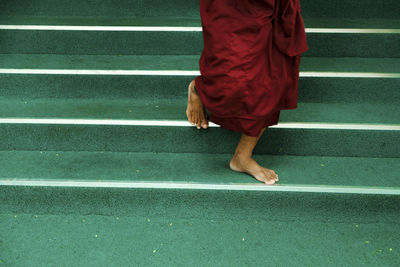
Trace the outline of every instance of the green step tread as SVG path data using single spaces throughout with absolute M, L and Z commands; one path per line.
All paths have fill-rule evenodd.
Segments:
M 45 54 L 0 54 L 0 68 L 11 68 L 48 69 L 85 69 L 120 70 L 198 70 L 200 55 L 67 55 Z M 366 58 L 344 57 L 301 57 L 300 71 L 335 72 L 367 72 L 390 73 L 400 73 L 400 58 Z
M 119 181 L 142 182 L 172 182 L 216 184 L 260 184 L 255 179 L 246 174 L 234 172 L 229 169 L 230 154 L 184 153 L 127 152 L 113 152 L 101 151 L 95 152 L 81 151 L 77 152 L 67 151 L 26 151 L 13 150 L 9 151 L 0 151 L 0 158 L 3 166 L 0 171 L 0 181 L 17 179 L 40 180 L 81 181 Z M 337 186 L 379 187 L 400 188 L 400 181 L 397 176 L 400 171 L 400 158 L 352 157 L 335 157 L 272 155 L 254 155 L 255 159 L 262 165 L 275 171 L 279 176 L 278 185 L 305 185 L 316 186 L 320 185 Z
M 118 55 L 123 54 L 162 55 L 166 54 L 175 55 L 187 55 L 200 54 L 204 44 L 201 31 L 123 31 L 61 31 L 47 30 L 43 31 L 10 29 L 11 30 L 0 30 L 0 37 L 2 41 L 0 48 L 0 53 L 5 54 L 58 54 L 73 55 L 77 54 L 88 55 Z M 338 33 L 328 32 L 323 34 L 319 33 L 308 33 L 309 50 L 303 56 L 332 57 L 370 57 L 387 58 L 400 57 L 398 46 L 400 38 L 400 33 L 376 33 L 372 32 L 364 33 L 359 32 L 353 33 Z M 28 42 L 31 46 L 25 46 Z
M 25 72 L 17 69 L 61 69 L 72 70 L 76 69 L 93 70 L 135 70 L 144 71 L 148 70 L 163 71 L 174 70 L 191 72 L 183 74 L 149 75 L 144 72 L 140 75 L 86 75 L 62 74 L 58 75 L 36 74 L 0 74 L 0 94 L 5 97 L 22 97 L 26 100 L 49 97 L 72 98 L 113 98 L 117 97 L 129 99 L 148 97 L 160 99 L 165 98 L 186 97 L 187 92 L 186 88 L 189 81 L 198 75 L 199 55 L 179 56 L 144 56 L 140 55 L 132 56 L 127 55 L 119 56 L 98 56 L 78 55 L 73 56 L 57 55 L 28 55 L 14 54 L 0 55 L 0 69 L 14 69 Z M 302 57 L 300 68 L 302 72 L 361 72 L 384 73 L 396 78 L 376 78 L 303 76 L 301 72 L 299 87 L 299 102 L 318 103 L 370 103 L 372 100 L 377 103 L 397 104 L 396 99 L 400 98 L 400 93 L 398 89 L 400 85 L 400 59 L 392 58 L 334 58 Z M 379 92 L 375 88 L 380 88 Z
M 27 15 L 68 16 L 90 16 L 111 17 L 115 18 L 122 17 L 142 16 L 155 17 L 165 16 L 198 18 L 200 16 L 199 11 L 199 0 L 154 0 L 150 1 L 142 0 L 102 0 L 100 4 L 96 1 L 66 0 L 38 0 L 28 3 L 24 0 L 3 0 L 0 5 L 0 15 Z M 400 10 L 400 6 L 398 0 L 387 0 L 383 1 L 371 0 L 360 0 L 356 1 L 350 0 L 333 0 L 329 1 L 323 0 L 301 0 L 301 12 L 303 17 L 327 17 L 340 19 L 349 18 L 399 18 Z
M 57 98 L 37 99 L 22 99 L 4 98 L 0 99 L 0 113 L 2 118 L 50 118 L 55 119 L 60 118 L 83 119 L 104 119 L 145 120 L 173 120 L 186 121 L 186 106 L 187 102 L 186 98 L 170 99 L 157 99 L 153 98 L 133 99 L 117 99 L 111 98 L 92 98 L 94 99 L 80 98 L 61 99 Z M 281 110 L 280 122 L 299 122 L 328 123 L 356 123 L 379 124 L 396 124 L 400 125 L 400 106 L 395 104 L 377 103 L 302 103 L 300 102 L 295 110 Z
M 202 27 L 200 17 L 126 17 L 111 17 L 71 16 L 10 16 L 0 15 L 0 25 L 54 25 L 77 26 L 169 26 L 192 27 Z M 400 19 L 370 19 L 366 18 L 362 19 L 353 19 L 345 18 L 341 19 L 333 18 L 304 18 L 304 23 L 306 28 L 356 28 L 379 29 L 400 29 Z
M 122 215 L 108 216 L 89 213 L 57 214 L 40 214 L 34 213 L 0 213 L 0 235 L 2 239 L 0 264 L 8 266 L 49 266 L 62 265 L 87 266 L 90 260 L 90 266 L 129 266 L 133 264 L 143 266 L 195 266 L 200 263 L 205 266 L 261 266 L 270 265 L 291 266 L 295 260 L 297 266 L 310 266 L 314 265 L 325 266 L 350 265 L 355 266 L 396 266 L 400 265 L 398 253 L 400 243 L 399 224 L 395 222 L 385 222 L 367 223 L 356 221 L 332 222 L 326 221 L 299 222 L 295 220 L 251 219 L 233 220 L 216 218 L 210 220 L 207 215 L 202 218 L 181 218 L 172 213 L 155 217 L 151 213 L 147 216 Z M 185 205 L 184 210 L 190 209 Z
M 232 266 L 256 266 L 273 265 L 292 266 L 294 261 L 301 266 L 335 266 L 340 265 L 363 266 L 399 266 L 398 252 L 400 244 L 399 220 L 400 216 L 400 196 L 285 193 L 281 192 L 258 192 L 204 191 L 104 188 L 75 188 L 9 187 L 0 186 L 0 260 L 7 265 L 41 266 L 46 265 L 87 265 L 88 261 L 95 266 L 125 266 L 134 263 L 144 266 L 184 266 L 202 264 L 209 266 L 227 265 Z

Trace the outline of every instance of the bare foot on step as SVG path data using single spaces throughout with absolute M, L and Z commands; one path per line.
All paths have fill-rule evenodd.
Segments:
M 259 165 L 255 160 L 250 157 L 245 157 L 237 155 L 234 155 L 230 162 L 230 168 L 235 171 L 240 172 L 245 172 L 251 175 L 259 181 L 263 182 L 270 185 L 275 184 L 275 182 L 279 181 L 278 176 L 273 170 L 265 168 Z
M 208 121 L 207 121 L 203 105 L 195 89 L 195 80 L 192 80 L 188 87 L 188 101 L 186 113 L 188 119 L 191 124 L 196 125 L 197 129 L 204 128 L 204 129 L 208 128 Z

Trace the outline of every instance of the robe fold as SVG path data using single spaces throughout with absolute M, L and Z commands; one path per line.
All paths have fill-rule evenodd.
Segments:
M 280 110 L 297 108 L 299 69 L 301 53 L 308 50 L 304 25 L 301 13 L 299 0 L 200 0 L 200 13 L 202 24 L 204 46 L 199 62 L 200 76 L 195 77 L 195 86 L 198 94 L 204 106 L 210 114 L 209 120 L 227 129 L 243 133 L 250 136 L 258 136 L 262 128 L 277 124 L 279 119 Z

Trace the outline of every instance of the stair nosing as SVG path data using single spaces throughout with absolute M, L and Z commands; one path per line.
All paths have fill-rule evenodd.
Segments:
M 200 71 L 196 70 L 112 70 L 90 69 L 40 69 L 14 68 L 8 69 L 4 68 L 0 68 L 0 74 L 49 74 L 58 75 L 62 74 L 67 75 L 137 75 L 162 75 L 185 76 L 196 76 L 200 75 Z M 400 78 L 400 73 L 369 72 L 333 72 L 301 71 L 299 74 L 300 77 L 331 77 L 344 78 L 342 77 L 351 78 Z
M 67 119 L 51 118 L 0 118 L 0 124 L 43 124 L 86 125 L 116 125 L 139 126 L 158 126 L 181 127 L 194 127 L 188 121 L 184 120 L 133 120 L 111 119 L 77 119 L 71 118 Z M 332 129 L 355 130 L 379 130 L 400 131 L 400 124 L 379 124 L 357 123 L 332 123 L 310 122 L 282 122 L 276 125 L 270 126 L 272 128 L 309 129 Z M 221 127 L 219 126 L 209 121 L 209 127 Z
M 98 26 L 92 25 L 90 26 L 74 25 L 9 25 L 0 25 L 0 30 L 44 30 L 67 31 L 168 31 L 178 31 L 178 32 L 182 31 L 201 32 L 203 27 L 183 26 Z M 376 28 L 334 28 L 330 27 L 310 28 L 306 27 L 305 30 L 306 33 L 340 33 L 373 34 L 400 34 L 400 29 Z
M 32 179 L 13 178 L 5 180 L 0 178 L 0 186 L 28 186 L 51 187 L 80 187 L 103 188 L 132 188 L 137 189 L 141 188 L 158 189 L 164 189 L 217 190 L 251 191 L 268 191 L 291 192 L 314 193 L 338 193 L 342 194 L 395 195 L 400 195 L 400 188 L 396 187 L 383 187 L 351 186 L 316 185 L 308 185 L 300 184 L 296 185 L 290 184 L 283 184 L 267 185 L 259 183 L 232 183 L 228 184 L 194 183 L 189 182 L 185 183 L 179 182 L 139 182 L 107 180 L 100 181 L 70 180 L 58 180 L 42 179 L 38 180 Z

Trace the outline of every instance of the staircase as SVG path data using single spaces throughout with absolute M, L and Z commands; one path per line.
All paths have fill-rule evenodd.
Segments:
M 231 172 L 228 164 L 240 135 L 212 124 L 209 129 L 199 131 L 186 121 L 187 85 L 199 74 L 198 62 L 203 46 L 198 0 L 66 0 L 1 0 L 0 8 L 0 266 L 339 266 L 400 266 L 400 2 L 396 0 L 302 0 L 301 5 L 310 49 L 301 58 L 298 109 L 282 110 L 279 125 L 268 128 L 255 150 L 255 159 L 261 164 L 276 171 L 280 179 L 276 186 L 265 186 L 248 175 Z

